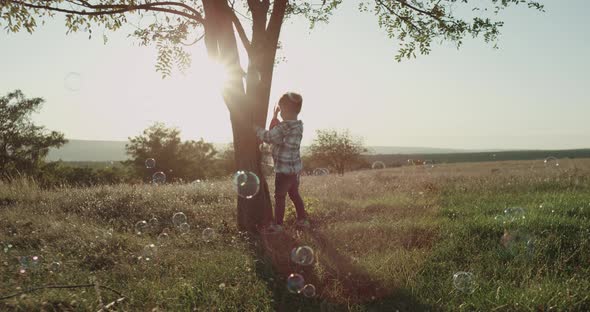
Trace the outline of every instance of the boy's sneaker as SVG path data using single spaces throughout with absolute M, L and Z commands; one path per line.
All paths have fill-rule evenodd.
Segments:
M 296 226 L 300 228 L 309 229 L 311 226 L 310 222 L 306 219 L 301 219 L 303 220 L 297 220 L 296 222 Z
M 269 226 L 264 230 L 265 235 L 266 234 L 276 234 L 284 232 L 284 229 L 282 225 L 274 224 L 273 224 Z

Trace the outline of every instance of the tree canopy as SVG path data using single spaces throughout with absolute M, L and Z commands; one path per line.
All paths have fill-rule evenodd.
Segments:
M 312 161 L 324 164 L 335 170 L 339 174 L 344 174 L 346 168 L 357 162 L 361 161 L 361 153 L 366 152 L 366 149 L 360 139 L 356 139 L 347 131 L 339 132 L 335 130 L 318 130 L 317 135 L 310 147 Z
M 204 142 L 203 139 L 196 141 L 191 140 L 182 142 L 180 138 L 180 133 L 179 129 L 169 128 L 160 123 L 156 123 L 143 131 L 143 134 L 129 139 L 130 143 L 126 145 L 127 153 L 131 158 L 127 164 L 132 166 L 139 175 L 144 177 L 149 180 L 153 174 L 160 171 L 166 174 L 168 181 L 192 181 L 205 178 L 214 175 L 214 171 L 218 170 L 215 157 L 217 152 L 211 143 Z M 146 168 L 146 160 L 151 158 L 155 160 L 155 165 L 151 168 Z
M 262 35 L 277 34 L 284 19 L 299 15 L 309 19 L 311 29 L 319 22 L 327 22 L 332 13 L 342 4 L 343 0 L 290 0 L 182 0 L 178 1 L 94 0 L 0 0 L 0 24 L 9 32 L 27 31 L 32 33 L 38 26 L 38 21 L 44 22 L 46 18 L 54 17 L 56 13 L 65 14 L 65 22 L 68 32 L 85 31 L 92 37 L 94 26 L 101 26 L 108 30 L 115 31 L 127 24 L 135 26 L 129 35 L 136 38 L 143 45 L 154 44 L 159 51 L 156 69 L 165 76 L 170 75 L 171 69 L 175 66 L 182 70 L 190 66 L 190 55 L 184 47 L 194 44 L 207 36 L 212 42 L 217 40 L 216 35 L 222 31 L 219 12 L 227 13 L 231 21 L 230 26 L 237 35 L 251 62 L 264 52 L 265 45 L 275 43 Z M 429 53 L 433 42 L 451 41 L 459 47 L 467 36 L 481 37 L 487 42 L 495 43 L 504 24 L 498 13 L 511 6 L 524 5 L 542 12 L 543 6 L 540 1 L 523 0 L 359 0 L 358 5 L 360 11 L 371 12 L 376 15 L 380 27 L 387 31 L 388 35 L 400 44 L 395 58 L 399 60 Z M 223 46 L 214 42 L 208 50 L 212 51 Z M 134 25 L 137 20 L 142 20 L 142 25 Z M 243 23 L 249 23 L 251 27 L 244 27 Z M 215 6 L 217 11 L 208 9 Z
M 63 134 L 55 131 L 49 131 L 43 127 L 34 124 L 31 119 L 31 114 L 35 112 L 40 108 L 44 101 L 42 98 L 26 98 L 19 89 L 0 98 L 0 172 L 4 175 L 10 175 L 20 173 L 30 173 L 39 166 L 47 155 L 50 147 L 59 147 L 66 143 Z

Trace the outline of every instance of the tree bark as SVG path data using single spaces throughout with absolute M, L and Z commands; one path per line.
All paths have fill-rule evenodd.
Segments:
M 237 220 L 238 228 L 242 230 L 255 231 L 260 227 L 266 225 L 272 221 L 272 209 L 270 193 L 261 165 L 261 158 L 262 154 L 254 130 L 254 125 L 265 127 L 268 108 L 274 63 L 279 35 L 287 0 L 276 0 L 274 6 L 269 29 L 265 29 L 268 6 L 258 6 L 251 8 L 253 12 L 253 29 L 252 42 L 249 53 L 248 73 L 246 77 L 246 90 L 242 81 L 243 72 L 240 66 L 236 39 L 231 16 L 232 12 L 226 1 L 210 0 L 203 0 L 203 6 L 205 13 L 205 42 L 209 56 L 222 62 L 231 69 L 231 79 L 223 92 L 224 98 L 229 111 L 232 125 L 236 167 L 239 170 L 254 172 L 260 178 L 260 191 L 252 198 L 248 199 L 238 196 L 237 201 Z

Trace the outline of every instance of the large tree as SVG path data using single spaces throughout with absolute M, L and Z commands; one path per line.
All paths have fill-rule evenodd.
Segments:
M 265 126 L 276 54 L 279 43 L 281 28 L 285 19 L 295 15 L 306 16 L 312 27 L 318 22 L 327 21 L 332 12 L 339 7 L 343 0 L 161 0 L 0 0 L 0 22 L 9 31 L 16 32 L 24 29 L 30 33 L 37 28 L 37 20 L 61 14 L 69 31 L 86 31 L 92 34 L 92 25 L 101 25 L 112 30 L 117 30 L 135 16 L 150 19 L 149 25 L 141 27 L 132 33 L 144 45 L 154 44 L 160 53 L 156 68 L 165 76 L 170 74 L 173 66 L 177 65 L 182 69 L 190 65 L 190 58 L 183 46 L 203 39 L 210 57 L 224 63 L 231 73 L 231 78 L 223 91 L 226 105 L 229 110 L 233 135 L 237 169 L 254 171 L 262 178 L 261 192 L 252 199 L 238 198 L 238 226 L 248 229 L 271 220 L 272 212 L 268 187 L 261 173 L 260 155 L 252 125 Z M 401 44 L 395 59 L 415 57 L 416 53 L 428 55 L 432 42 L 451 41 L 459 47 L 466 36 L 482 37 L 487 42 L 495 42 L 503 23 L 498 17 L 499 12 L 511 6 L 524 5 L 539 10 L 544 9 L 538 1 L 528 0 L 358 0 L 360 10 L 373 12 L 378 19 L 379 25 Z M 242 68 L 240 61 L 240 51 L 245 51 L 246 68 Z M 248 21 L 248 27 L 244 26 L 243 21 Z
M 19 89 L 0 98 L 0 174 L 4 177 L 22 173 L 31 174 L 42 164 L 51 147 L 59 147 L 67 142 L 64 138 L 64 134 L 54 131 L 49 131 L 41 126 L 35 125 L 31 119 L 31 114 L 39 109 L 44 101 L 42 98 L 26 98 Z

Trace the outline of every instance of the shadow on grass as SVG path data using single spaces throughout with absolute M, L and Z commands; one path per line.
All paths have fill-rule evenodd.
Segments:
M 373 280 L 365 270 L 351 262 L 349 258 L 341 254 L 321 232 L 308 230 L 306 234 L 316 242 L 316 253 L 323 255 L 316 258 L 320 265 L 300 266 L 293 263 L 290 259 L 291 249 L 301 245 L 298 239 L 285 232 L 277 234 L 263 234 L 256 236 L 251 245 L 256 256 L 256 271 L 259 277 L 267 283 L 268 287 L 273 293 L 273 308 L 277 311 L 346 311 L 356 306 L 355 310 L 374 311 L 434 311 L 436 307 L 428 306 L 420 302 L 407 291 L 401 288 L 391 289 L 386 289 L 379 283 Z M 315 285 L 317 293 L 314 298 L 307 298 L 300 294 L 290 293 L 287 288 L 287 277 L 292 273 L 299 273 L 304 276 L 305 283 Z

